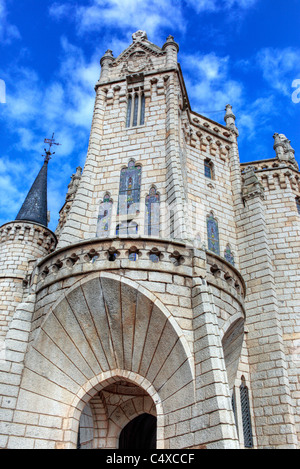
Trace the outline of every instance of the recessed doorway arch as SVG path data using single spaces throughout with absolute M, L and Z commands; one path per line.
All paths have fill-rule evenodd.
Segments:
M 125 426 L 121 432 L 119 439 L 119 449 L 151 450 L 156 448 L 157 421 L 156 417 L 152 415 L 147 413 L 143 413 L 132 420 Z

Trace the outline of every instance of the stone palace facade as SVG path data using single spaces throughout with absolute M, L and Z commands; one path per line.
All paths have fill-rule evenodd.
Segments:
M 95 87 L 96 97 L 86 163 L 73 174 L 55 234 L 47 228 L 47 157 L 15 220 L 0 227 L 0 448 L 123 448 L 195 449 L 208 448 L 299 448 L 300 287 L 300 176 L 290 141 L 282 134 L 274 134 L 274 158 L 240 164 L 237 127 L 231 105 L 226 105 L 224 126 L 198 114 L 191 109 L 177 56 L 179 47 L 170 35 L 161 48 L 150 42 L 144 31 L 137 31 L 130 46 L 116 58 L 109 49 L 101 59 L 101 76 Z

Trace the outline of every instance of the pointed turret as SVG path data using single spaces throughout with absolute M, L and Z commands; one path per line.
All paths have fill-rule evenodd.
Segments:
M 235 123 L 236 118 L 232 110 L 232 106 L 229 104 L 227 104 L 225 108 L 226 112 L 224 119 L 226 123 L 226 126 L 236 134 L 236 136 L 239 136 L 239 133 Z
M 47 175 L 48 159 L 46 156 L 44 163 L 33 184 L 30 189 L 26 198 L 16 218 L 16 220 L 30 221 L 47 227 L 48 223 L 47 210 Z

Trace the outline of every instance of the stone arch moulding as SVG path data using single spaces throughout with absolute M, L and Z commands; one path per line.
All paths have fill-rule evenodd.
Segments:
M 164 437 L 165 415 L 162 402 L 159 395 L 151 383 L 143 377 L 135 373 L 117 369 L 102 373 L 87 382 L 75 397 L 69 408 L 69 412 L 64 421 L 63 426 L 65 430 L 64 435 L 64 439 L 61 444 L 61 448 L 66 449 L 72 449 L 76 444 L 80 416 L 87 403 L 97 394 L 109 385 L 114 383 L 119 380 L 125 380 L 139 387 L 145 391 L 152 400 L 155 405 L 157 421 L 157 438 L 158 448 L 164 449 Z M 117 441 L 121 431 L 130 420 L 123 420 L 117 436 Z M 131 416 L 131 420 L 145 411 L 143 410 Z
M 61 444 L 65 445 L 76 446 L 69 433 L 78 429 L 79 411 L 93 396 L 93 389 L 101 385 L 102 381 L 113 376 L 126 376 L 141 387 L 146 386 L 146 390 L 151 396 L 155 396 L 155 405 L 162 405 L 157 411 L 157 415 L 166 415 L 181 407 L 191 406 L 195 403 L 194 386 L 194 364 L 189 346 L 179 326 L 166 307 L 150 292 L 136 282 L 108 272 L 90 274 L 72 286 L 66 293 L 61 295 L 46 316 L 28 351 L 17 405 L 18 410 L 36 415 L 45 413 L 56 422 L 61 419 L 61 434 L 56 438 L 49 426 L 49 438 L 44 427 L 43 431 L 44 439 L 57 447 Z M 39 432 L 35 438 L 40 438 Z

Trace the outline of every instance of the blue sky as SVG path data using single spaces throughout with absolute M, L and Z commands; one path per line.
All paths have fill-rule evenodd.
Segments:
M 150 41 L 162 47 L 169 33 L 173 35 L 180 48 L 178 58 L 182 68 L 192 109 L 223 124 L 225 104 L 230 103 L 233 107 L 240 134 L 239 141 L 241 162 L 274 157 L 273 132 L 283 133 L 290 139 L 299 163 L 300 141 L 299 131 L 300 115 L 300 50 L 299 40 L 300 20 L 300 0 L 78 0 L 74 2 L 67 0 L 0 0 L 0 225 L 14 219 L 43 161 L 44 138 L 49 138 L 54 131 L 56 140 L 61 143 L 49 164 L 49 180 L 48 203 L 51 214 L 50 228 L 55 231 L 59 210 L 64 202 L 68 184 L 78 165 L 84 166 L 94 103 L 94 86 L 100 75 L 100 59 L 107 49 L 112 49 L 115 57 L 131 43 L 131 34 L 139 29 L 146 30 Z M 5 104 L 3 97 L 3 81 L 6 87 Z

